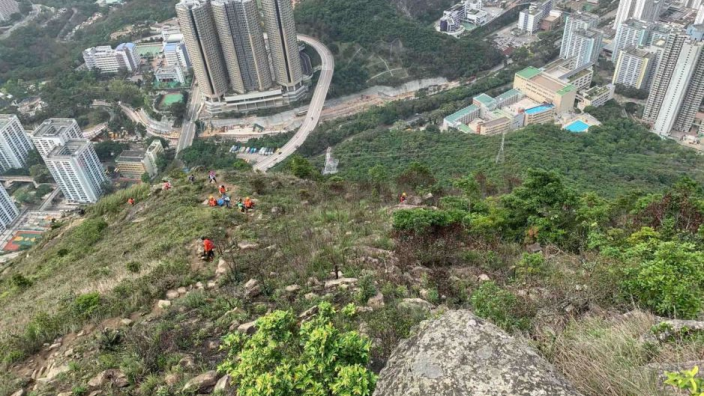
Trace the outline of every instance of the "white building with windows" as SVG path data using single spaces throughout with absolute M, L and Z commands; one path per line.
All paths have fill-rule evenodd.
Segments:
M 175 66 L 177 65 L 181 67 L 181 69 L 185 71 L 191 69 L 191 63 L 189 58 L 187 52 L 185 45 L 182 41 L 178 43 L 165 43 L 163 47 L 163 51 L 165 58 L 167 66 Z
M 541 20 L 543 16 L 543 12 L 541 8 L 539 8 L 537 4 L 531 4 L 528 9 L 524 9 L 519 13 L 518 28 L 523 31 L 533 34 L 539 30 Z
M 15 220 L 20 214 L 19 210 L 3 186 L 0 183 L 0 231 L 4 231 L 8 225 L 15 221 Z
M 600 18 L 596 15 L 584 12 L 577 12 L 567 16 L 561 46 L 560 57 L 564 59 L 575 57 L 576 61 L 575 67 L 577 68 L 590 63 L 595 63 L 602 48 L 602 42 L 603 34 L 596 29 Z
M 44 159 L 48 169 L 59 186 L 64 195 L 69 201 L 79 203 L 94 203 L 99 199 L 102 193 L 102 186 L 107 180 L 92 143 L 86 139 L 71 139 L 61 146 L 55 147 Z
M 0 171 L 5 171 L 12 168 L 23 168 L 26 164 L 27 155 L 32 149 L 32 144 L 24 130 L 24 129 L 16 115 L 0 114 Z
M 59 118 L 53 118 L 46 120 L 36 128 L 30 134 L 32 141 L 42 157 L 45 158 L 55 147 L 63 145 L 71 139 L 83 139 L 83 134 L 75 119 Z
M 139 56 L 136 52 L 136 46 L 132 43 L 121 43 L 114 50 L 109 46 L 101 46 L 89 48 L 83 51 L 83 57 L 87 68 L 92 69 L 97 69 L 104 73 L 116 73 L 121 70 L 125 70 L 129 72 L 134 72 L 138 70 L 140 61 Z
M 155 77 L 157 81 L 162 83 L 177 82 L 182 85 L 185 84 L 185 76 L 179 64 L 174 66 L 170 66 L 162 67 L 158 68 L 155 72 Z
M 635 88 L 649 90 L 651 78 L 654 71 L 657 58 L 655 53 L 631 47 L 619 52 L 612 81 L 613 84 L 619 84 Z

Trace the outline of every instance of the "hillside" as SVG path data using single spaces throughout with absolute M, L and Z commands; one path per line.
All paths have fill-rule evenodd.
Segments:
M 282 395 L 301 394 L 279 380 L 294 377 L 284 369 L 309 370 L 295 364 L 311 357 L 305 348 L 283 348 L 278 337 L 298 337 L 296 314 L 304 321 L 319 316 L 299 329 L 304 344 L 310 327 L 325 324 L 328 337 L 340 336 L 341 355 L 359 362 L 352 371 L 343 371 L 371 393 L 375 375 L 360 370 L 380 371 L 395 346 L 422 319 L 445 310 L 467 308 L 513 334 L 531 337 L 543 355 L 585 395 L 666 395 L 656 380 L 663 364 L 696 359 L 704 346 L 701 337 L 680 337 L 675 330 L 656 344 L 637 342 L 661 321 L 650 313 L 695 319 L 704 308 L 700 297 L 704 287 L 704 193 L 697 183 L 684 179 L 668 192 L 615 201 L 576 192 L 558 174 L 533 170 L 510 192 L 492 190 L 483 177 L 465 177 L 447 192 L 421 200 L 413 191 L 427 191 L 435 176 L 422 166 L 415 166 L 395 185 L 380 174 L 369 184 L 353 184 L 338 177 L 320 179 L 305 160 L 294 159 L 292 171 L 308 180 L 284 174 L 262 175 L 245 172 L 218 172 L 233 197 L 253 196 L 257 205 L 251 213 L 205 206 L 203 201 L 217 190 L 200 172 L 192 185 L 179 170 L 169 174 L 175 188 L 163 192 L 159 186 L 138 186 L 106 197 L 80 217 L 63 220 L 40 244 L 7 266 L 0 277 L 1 358 L 0 395 L 9 395 L 20 388 L 33 389 L 36 395 L 85 395 L 100 389 L 118 395 L 177 395 L 209 392 L 219 377 L 214 371 L 218 366 L 240 386 L 240 396 L 258 381 L 268 381 Z M 197 255 L 201 235 L 211 236 L 216 245 L 216 261 L 204 262 Z M 409 190 L 408 205 L 396 206 L 395 189 Z M 622 315 L 635 306 L 647 311 Z M 124 202 L 132 195 L 137 201 L 133 208 Z M 323 380 L 309 372 L 311 382 Z M 226 395 L 235 391 L 223 384 Z

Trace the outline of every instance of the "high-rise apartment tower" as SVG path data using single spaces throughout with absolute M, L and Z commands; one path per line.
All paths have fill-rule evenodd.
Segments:
M 15 115 L 0 114 L 0 170 L 5 171 L 11 168 L 21 168 L 25 166 L 28 153 L 32 150 L 32 145 L 17 116 Z
M 293 88 L 301 84 L 302 78 L 302 72 L 297 40 L 297 34 L 294 19 L 292 6 L 290 0 L 262 0 L 262 5 L 265 24 L 274 72 L 274 76 L 277 83 L 287 88 Z

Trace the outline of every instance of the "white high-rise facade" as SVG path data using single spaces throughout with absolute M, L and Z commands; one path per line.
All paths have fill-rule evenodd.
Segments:
M 616 62 L 618 58 L 618 52 L 629 47 L 644 47 L 648 45 L 650 40 L 650 33 L 653 28 L 653 23 L 645 22 L 635 19 L 629 19 L 623 23 L 618 27 L 616 35 L 614 39 L 613 54 L 612 60 Z
M 19 210 L 3 186 L 0 183 L 0 231 L 4 231 L 10 223 L 11 224 L 20 214 Z
M 55 118 L 46 120 L 31 132 L 31 139 L 43 159 L 56 147 L 64 144 L 71 139 L 83 139 L 83 134 L 75 119 Z
M 84 203 L 95 203 L 102 194 L 102 186 L 107 180 L 92 143 L 86 139 L 71 139 L 61 146 L 55 147 L 44 159 L 47 167 L 66 198 L 71 202 Z
M 544 15 L 542 9 L 536 4 L 531 4 L 528 9 L 522 10 L 519 14 L 519 18 L 517 27 L 521 30 L 529 33 L 533 33 L 539 30 L 540 21 Z
M 693 123 L 695 115 L 704 97 L 704 43 L 693 40 L 680 32 L 671 34 L 664 46 L 657 69 L 654 75 L 650 94 L 644 110 L 643 119 L 652 123 L 654 132 L 660 135 L 668 135 L 672 132 L 688 132 Z
M 639 89 L 649 89 L 650 82 L 656 61 L 656 56 L 654 53 L 638 49 L 631 47 L 619 52 L 619 56 L 616 62 L 615 70 L 612 82 L 614 84 L 619 84 Z
M 576 59 L 575 67 L 578 68 L 590 64 L 595 64 L 602 49 L 602 44 L 603 34 L 596 29 L 599 22 L 599 17 L 593 14 L 581 12 L 577 12 L 567 16 L 564 29 L 560 53 L 560 57 L 564 59 L 572 58 Z
M 12 14 L 19 12 L 19 6 L 16 0 L 0 0 L 0 21 L 4 21 L 9 20 Z
M 657 21 L 661 11 L 663 0 L 620 0 L 616 16 L 614 22 L 614 27 L 617 28 L 628 19 L 635 19 L 643 21 Z
M 276 82 L 287 89 L 296 89 L 301 84 L 303 75 L 301 65 L 297 39 L 297 35 L 293 13 L 293 8 L 290 0 L 261 0 L 270 53 Z
M 27 155 L 32 149 L 32 145 L 24 129 L 16 115 L 0 114 L 0 171 L 5 171 L 12 168 L 23 168 L 26 164 Z

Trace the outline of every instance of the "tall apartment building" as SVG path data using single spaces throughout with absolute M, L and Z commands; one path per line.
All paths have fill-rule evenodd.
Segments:
M 19 210 L 7 192 L 4 187 L 0 183 L 0 231 L 4 231 L 10 223 L 11 224 L 20 214 Z
M 87 68 L 92 69 L 97 69 L 104 73 L 116 73 L 121 70 L 126 70 L 129 72 L 134 72 L 138 70 L 139 66 L 139 56 L 136 52 L 134 43 L 121 43 L 114 50 L 109 46 L 101 46 L 89 48 L 83 51 L 83 57 Z
M 575 67 L 579 68 L 584 65 L 596 63 L 602 48 L 602 44 L 603 34 L 596 29 L 599 22 L 599 17 L 593 14 L 581 12 L 577 12 L 567 16 L 561 46 L 560 57 L 564 59 L 572 58 L 576 58 L 576 63 Z
M 265 25 L 274 73 L 274 77 L 277 83 L 289 90 L 299 88 L 303 77 L 297 40 L 297 34 L 294 19 L 292 6 L 290 0 L 261 0 Z
M 31 132 L 31 138 L 34 145 L 43 159 L 56 147 L 63 145 L 68 141 L 72 139 L 83 139 L 83 134 L 75 119 L 56 118 L 46 120 Z
M 623 23 L 629 19 L 635 19 L 643 21 L 656 21 L 660 14 L 664 0 L 620 0 L 615 19 L 614 26 L 617 28 Z
M 704 97 L 704 44 L 693 40 L 681 33 L 673 33 L 668 39 L 654 77 L 650 95 L 646 103 L 644 114 L 644 120 L 653 123 L 653 131 L 661 135 L 669 135 L 672 131 L 687 132 L 691 127 L 696 113 Z
M 185 0 L 176 5 L 177 16 L 192 65 L 195 77 L 199 83 L 200 89 L 204 97 L 217 101 L 228 91 L 229 84 L 227 70 L 220 42 L 213 19 L 211 4 L 208 0 Z
M 19 7 L 18 3 L 14 0 L 0 0 L 0 21 L 4 21 L 9 20 L 12 14 L 19 12 Z
M 107 181 L 104 174 L 102 166 L 91 142 L 86 139 L 70 139 L 64 145 L 55 147 L 44 159 L 47 167 L 66 198 L 71 202 L 84 203 L 95 203 L 102 194 L 102 184 Z
M 620 84 L 638 89 L 643 89 L 648 90 L 650 87 L 650 83 L 656 61 L 656 55 L 652 52 L 630 47 L 620 51 L 616 62 L 614 75 L 612 81 L 613 84 Z
M 519 18 L 517 27 L 521 30 L 532 34 L 533 33 L 539 30 L 540 21 L 544 15 L 542 9 L 536 4 L 532 4 L 526 9 L 522 10 L 519 14 Z
M 16 115 L 0 114 L 0 171 L 5 171 L 12 168 L 23 168 L 26 164 L 27 155 L 32 149 L 32 145 L 19 120 Z
M 235 92 L 242 93 L 249 91 L 263 91 L 271 87 L 272 81 L 264 38 L 258 18 L 259 14 L 256 1 L 252 0 L 214 0 L 212 4 L 214 17 L 228 70 L 231 86 Z M 296 56 L 298 56 L 298 50 L 296 46 Z
M 653 23 L 645 22 L 635 19 L 629 19 L 623 23 L 618 27 L 616 35 L 614 39 L 613 54 L 612 60 L 616 62 L 618 58 L 618 52 L 628 47 L 644 47 L 649 45 L 650 33 L 653 28 Z

